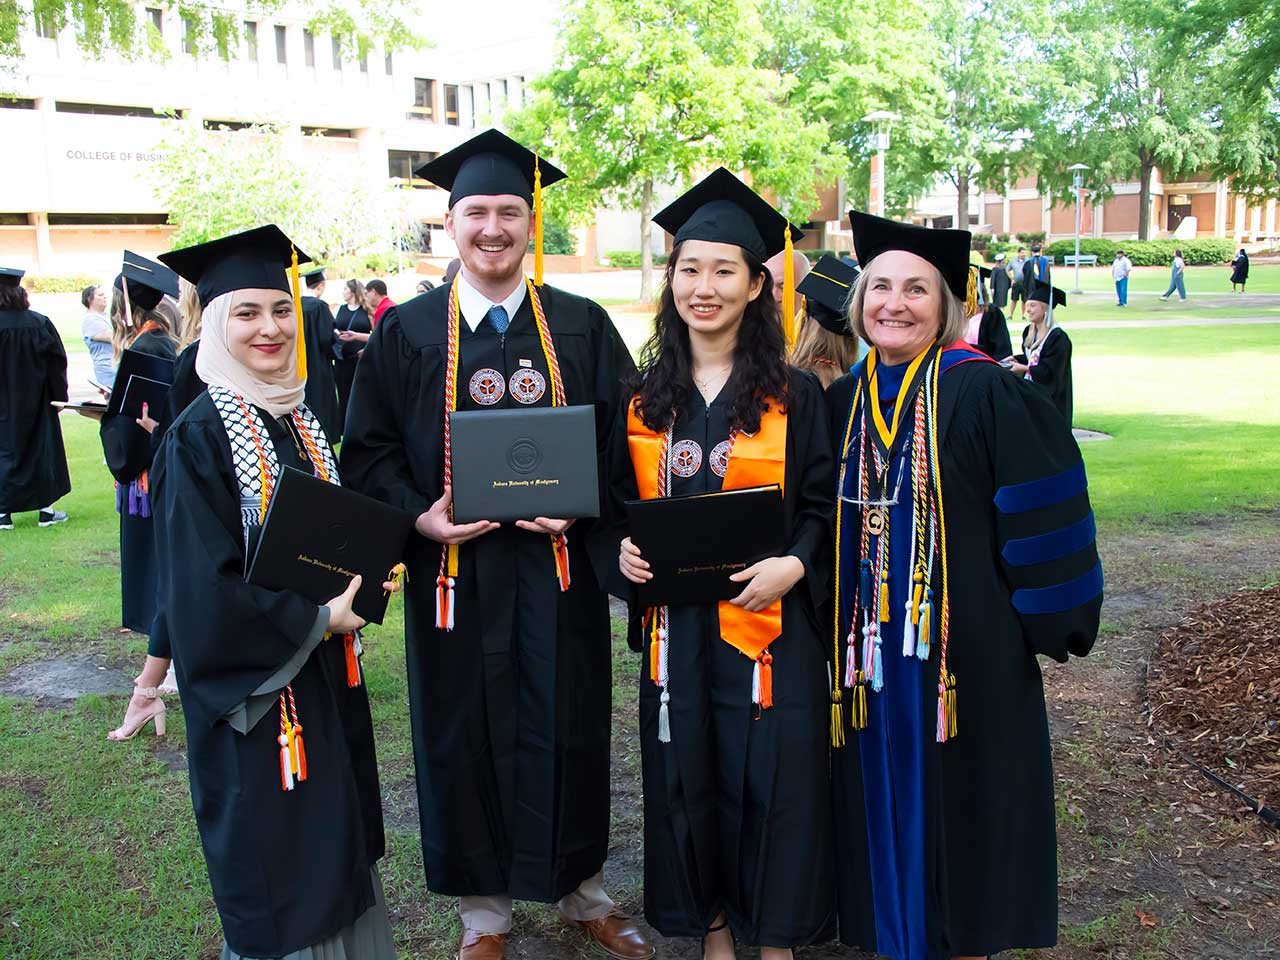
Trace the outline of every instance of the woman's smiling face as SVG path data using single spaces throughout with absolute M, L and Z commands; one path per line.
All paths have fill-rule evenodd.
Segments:
M 891 250 L 876 257 L 869 265 L 863 304 L 863 325 L 868 340 L 876 347 L 883 362 L 893 364 L 910 361 L 927 348 L 938 336 L 943 319 L 943 293 L 939 271 L 928 261 L 907 251 Z
M 228 350 L 238 362 L 265 380 L 287 373 L 293 368 L 297 327 L 292 296 L 285 291 L 264 289 L 236 290 L 227 325 Z
M 713 335 L 740 324 L 748 303 L 756 299 L 762 291 L 765 278 L 763 272 L 753 279 L 740 247 L 733 244 L 699 240 L 687 240 L 682 243 L 671 274 L 670 285 L 677 312 L 691 330 L 706 335 Z

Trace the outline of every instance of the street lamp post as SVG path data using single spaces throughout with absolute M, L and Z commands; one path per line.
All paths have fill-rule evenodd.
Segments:
M 1081 214 L 1081 199 L 1084 181 L 1083 175 L 1086 170 L 1091 168 L 1087 165 L 1078 163 L 1067 168 L 1073 172 L 1073 188 L 1075 195 L 1075 276 L 1074 288 L 1070 293 L 1077 294 L 1081 293 L 1079 280 L 1080 264 Z
M 872 156 L 869 197 L 869 206 L 871 214 L 882 217 L 885 215 L 886 198 L 885 155 L 889 146 L 889 130 L 892 123 L 899 119 L 898 115 L 889 111 L 879 110 L 862 117 L 862 121 L 873 124 L 876 153 Z

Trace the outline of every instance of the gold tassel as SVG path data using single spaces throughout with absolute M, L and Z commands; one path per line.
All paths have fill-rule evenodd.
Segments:
M 543 246 L 544 224 L 542 198 L 542 183 L 538 156 L 535 152 L 534 181 L 534 215 L 535 221 L 534 284 L 540 287 L 543 283 L 543 277 L 544 257 Z
M 918 567 L 913 577 L 914 584 L 912 598 L 912 624 L 918 626 L 920 622 L 920 608 L 923 592 L 923 573 Z
M 879 621 L 883 623 L 888 623 L 891 618 L 889 599 L 889 586 L 887 570 L 881 578 L 879 597 Z
M 945 705 L 948 739 L 954 738 L 958 733 L 957 720 L 957 705 L 956 682 L 954 674 L 949 674 L 946 689 L 946 700 Z
M 408 580 L 407 568 L 403 561 L 394 565 L 391 569 L 388 575 L 387 580 L 402 589 L 404 582 Z M 399 592 L 384 590 L 384 595 L 389 597 L 392 592 Z
M 447 572 L 447 576 L 456 578 L 458 575 L 458 568 L 459 564 L 458 555 L 458 544 L 449 544 L 447 548 L 447 559 L 446 564 Z
M 864 670 L 857 670 L 855 679 L 852 724 L 853 729 L 862 730 L 866 728 L 868 723 L 865 675 Z
M 971 317 L 978 312 L 978 267 L 970 265 L 968 276 L 965 301 L 966 317 Z
M 842 690 L 837 686 L 831 691 L 831 719 L 830 734 L 832 747 L 837 749 L 845 746 L 845 737 L 843 725 Z
M 307 367 L 304 322 L 301 303 L 299 272 L 299 261 L 296 248 L 291 242 L 291 255 L 290 280 L 295 312 L 297 332 L 296 336 L 297 356 L 297 375 L 300 380 L 307 380 Z
M 789 352 L 796 340 L 794 253 L 790 224 L 788 222 L 784 229 L 785 237 L 783 275 L 783 300 L 781 312 L 786 343 Z

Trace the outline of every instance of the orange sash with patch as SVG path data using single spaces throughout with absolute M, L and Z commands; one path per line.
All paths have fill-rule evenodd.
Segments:
M 722 489 L 734 489 L 775 484 L 782 490 L 784 486 L 787 418 L 776 401 L 771 400 L 767 411 L 762 414 L 760 429 L 753 435 L 738 433 L 734 439 Z M 725 600 L 718 603 L 721 638 L 755 662 L 781 633 L 782 602 L 780 598 L 764 610 L 752 613 Z M 665 435 L 656 433 L 644 424 L 637 413 L 638 396 L 628 406 L 628 445 L 640 498 L 653 499 L 658 496 L 659 471 Z

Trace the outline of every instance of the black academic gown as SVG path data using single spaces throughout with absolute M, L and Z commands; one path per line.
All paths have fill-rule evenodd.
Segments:
M 301 300 L 305 326 L 307 365 L 307 378 L 305 390 L 305 403 L 319 421 L 329 442 L 336 446 L 342 439 L 342 425 L 333 365 L 335 337 L 333 316 L 327 304 L 319 298 L 304 295 Z
M 828 771 L 828 689 L 819 610 L 825 605 L 829 589 L 833 472 L 821 387 L 813 374 L 792 370 L 787 432 L 784 507 L 787 553 L 802 560 L 807 575 L 783 598 L 783 633 L 771 646 L 774 706 L 763 712 L 752 704 L 753 661 L 721 639 L 716 604 L 670 607 L 669 682 L 671 743 L 657 741 L 660 689 L 651 678 L 649 655 L 643 656 L 640 671 L 640 729 L 644 786 L 645 916 L 664 937 L 701 937 L 723 909 L 738 943 L 785 948 L 829 940 L 835 933 L 834 874 Z M 610 563 L 609 590 L 629 603 L 629 640 L 634 650 L 648 650 L 633 589 L 617 570 L 619 541 L 628 534 L 623 503 L 638 496 L 634 470 L 627 450 L 626 421 L 619 421 L 612 443 L 609 507 L 611 534 L 599 553 Z M 710 467 L 711 451 L 731 434 L 727 404 L 718 397 L 708 407 L 695 389 L 688 410 L 681 413 L 674 427 L 673 442 L 692 441 L 702 452 L 698 469 L 690 477 L 672 476 L 671 496 L 720 491 L 723 479 Z
M 348 343 L 335 338 L 334 349 L 334 371 L 339 401 L 340 420 L 345 424 L 350 396 L 362 343 Z M 364 333 L 371 333 L 372 329 L 367 315 L 363 307 L 353 310 L 344 303 L 338 310 L 334 323 L 334 332 L 347 330 Z
M 1005 315 L 999 306 L 993 304 L 986 307 L 980 322 L 978 340 L 976 346 L 990 357 L 998 361 L 1008 357 L 1013 353 Z
M 41 510 L 69 492 L 71 487 L 58 410 L 50 405 L 52 401 L 68 401 L 67 365 L 63 342 L 49 318 L 30 310 L 20 311 L 0 310 L 0 513 Z
M 948 658 L 956 680 L 958 736 L 941 745 L 934 739 L 940 647 L 936 641 L 920 673 L 924 808 L 923 837 L 927 952 L 896 960 L 945 960 L 956 955 L 992 955 L 1005 949 L 1051 947 L 1057 936 L 1057 862 L 1053 770 L 1038 654 L 1062 661 L 1089 653 L 1098 631 L 1102 585 L 1083 464 L 1077 445 L 1042 391 L 986 361 L 968 361 L 943 373 L 939 386 L 938 427 L 951 595 Z M 859 733 L 851 729 L 850 691 L 845 691 L 845 746 L 832 751 L 834 819 L 838 851 L 840 934 L 845 944 L 877 949 Z M 828 388 L 827 403 L 839 458 L 858 368 Z M 842 553 L 859 542 L 860 513 L 846 505 Z M 856 555 L 842 565 L 842 585 L 857 581 Z M 841 674 L 849 610 L 841 608 Z M 885 656 L 900 657 L 891 638 L 885 639 Z M 914 413 L 899 428 L 911 436 Z
M 1001 263 L 992 268 L 992 278 L 991 283 L 993 304 L 1002 310 L 1007 304 L 1012 281 L 1005 264 Z
M 137 424 L 135 418 L 125 415 L 103 416 L 100 425 L 100 436 L 108 468 L 116 482 L 116 502 L 120 520 L 121 620 L 123 627 L 147 635 L 152 631 L 156 610 L 156 563 L 149 480 L 147 475 L 153 458 L 153 436 Z M 160 331 L 150 331 L 140 335 L 130 344 L 129 349 L 170 360 L 176 360 L 176 349 L 171 338 Z M 149 411 L 149 416 L 158 417 L 162 411 Z
M 370 870 L 385 850 L 373 734 L 365 685 L 348 689 L 343 642 L 317 639 L 328 622 L 320 607 L 297 594 L 250 585 L 244 580 L 245 554 L 239 495 L 226 430 L 208 394 L 193 402 L 165 434 L 152 473 L 162 596 L 181 596 L 181 603 L 164 605 L 186 721 L 190 787 L 213 893 L 228 946 L 245 957 L 278 957 L 332 937 L 375 903 Z M 297 670 L 291 681 L 307 754 L 308 778 L 286 793 L 280 785 L 277 694 L 284 666 Z M 285 425 L 259 410 L 280 465 L 310 470 Z M 267 712 L 244 734 L 233 728 L 227 715 L 266 684 Z
M 1043 344 L 1036 363 L 1029 370 L 1030 380 L 1044 388 L 1054 406 L 1070 426 L 1073 421 L 1073 398 L 1071 362 L 1072 346 L 1070 338 L 1062 327 L 1051 328 Z M 1026 350 L 1031 329 L 1029 324 L 1022 333 L 1022 352 L 1015 358 L 1021 363 L 1027 363 Z
M 441 546 L 414 534 L 407 550 L 406 632 L 407 668 L 425 870 L 431 891 L 455 896 L 508 894 L 515 898 L 553 903 L 602 868 L 608 848 L 611 673 L 608 605 L 585 550 L 594 523 L 580 520 L 568 532 L 572 586 L 560 592 L 549 536 L 521 531 L 512 523 L 461 546 L 454 631 L 435 629 L 435 592 Z M 443 483 L 443 419 L 448 289 L 442 286 L 384 313 L 359 362 L 341 458 L 345 481 L 360 491 L 419 515 L 441 496 Z M 548 286 L 540 288 L 569 404 L 594 404 L 600 453 L 620 408 L 618 382 L 634 372 L 629 353 L 604 310 L 589 301 Z M 549 383 L 535 406 L 550 405 L 549 376 L 527 296 L 502 336 L 485 321 L 475 333 L 462 321 L 458 409 L 479 409 L 470 384 L 482 369 L 498 373 L 476 379 L 502 383 L 501 398 L 488 409 L 517 407 L 508 383 L 525 361 Z

